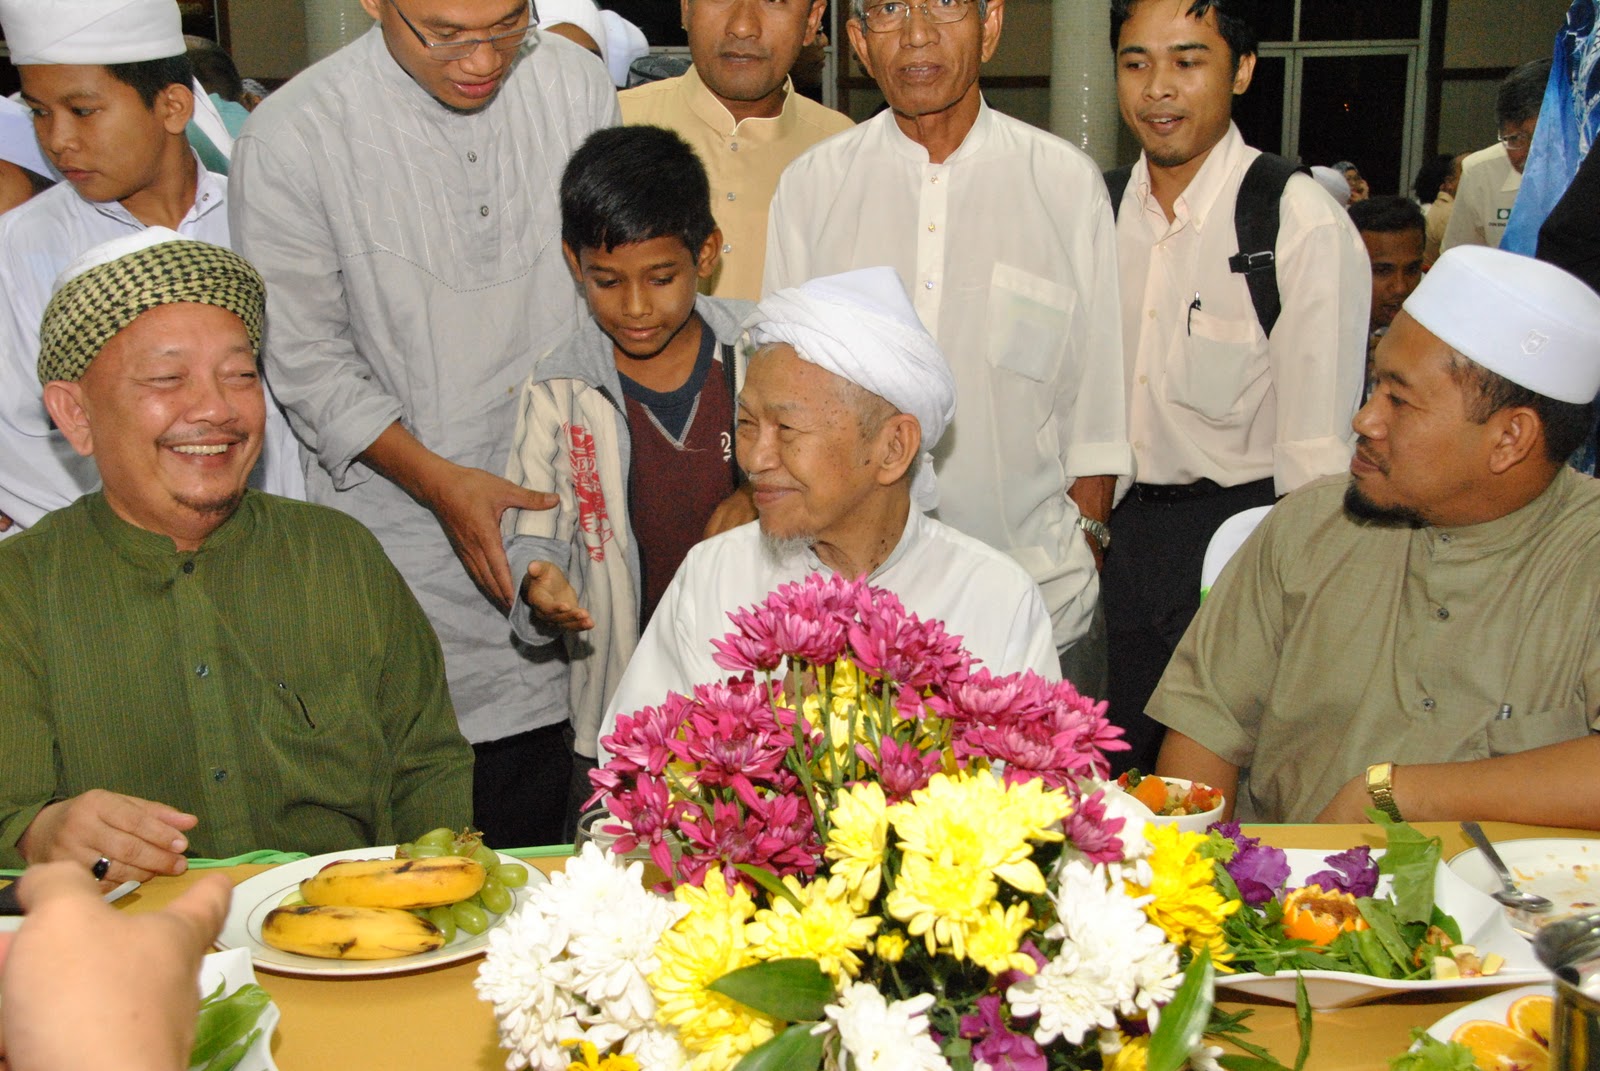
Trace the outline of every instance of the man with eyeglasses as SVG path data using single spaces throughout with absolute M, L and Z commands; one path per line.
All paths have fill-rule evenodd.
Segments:
M 561 255 L 557 185 L 567 157 L 590 132 L 619 122 L 616 98 L 603 67 L 576 45 L 531 28 L 537 17 L 527 0 L 362 0 L 378 24 L 369 33 L 292 80 L 253 112 L 236 146 L 230 186 L 233 234 L 267 281 L 269 323 L 263 364 L 304 445 L 310 498 L 354 515 L 372 529 L 413 589 L 441 638 L 454 708 L 475 754 L 474 820 L 495 844 L 549 843 L 560 837 L 568 780 L 567 689 L 538 688 L 534 654 L 509 642 L 504 614 L 514 591 L 499 529 L 504 510 L 548 508 L 555 499 L 503 480 L 520 387 L 539 353 L 575 328 L 582 310 Z
M 1089 640 L 1100 602 L 1097 560 L 1110 538 L 1105 526 L 1116 476 L 1131 471 L 1121 361 L 1121 332 L 1113 223 L 1100 172 L 1085 154 L 1057 137 L 988 108 L 979 90 L 979 70 L 999 46 L 1004 0 L 855 0 L 848 30 L 852 47 L 887 99 L 889 110 L 809 151 L 784 172 L 771 210 L 764 289 L 768 293 L 822 275 L 886 263 L 898 270 L 920 319 L 948 356 L 962 405 L 956 423 L 934 452 L 940 490 L 936 519 L 1011 555 L 1039 584 L 1050 612 L 1063 674 L 1088 694 L 1103 694 L 1104 646 Z
M 1496 111 L 1499 132 L 1496 144 L 1470 154 L 1463 162 L 1453 210 L 1441 244 L 1441 251 L 1468 244 L 1498 247 L 1516 201 L 1551 67 L 1550 58 L 1521 63 L 1503 80 L 1497 92 Z

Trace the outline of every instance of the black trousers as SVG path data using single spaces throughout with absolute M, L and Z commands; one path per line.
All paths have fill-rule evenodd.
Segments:
M 473 798 L 474 822 L 492 848 L 505 848 L 564 843 L 563 832 L 566 824 L 573 755 L 564 737 L 565 722 L 473 746 L 475 756 Z
M 1199 607 L 1201 570 L 1206 547 L 1219 526 L 1235 513 L 1275 502 L 1272 479 L 1227 488 L 1212 487 L 1194 497 L 1163 502 L 1158 492 L 1142 496 L 1137 484 L 1112 514 L 1114 541 L 1107 554 L 1101 579 L 1103 603 L 1107 614 L 1110 720 L 1123 729 L 1132 750 L 1109 755 L 1114 774 L 1136 767 L 1145 772 L 1152 771 L 1166 730 L 1144 712 L 1167 664 Z

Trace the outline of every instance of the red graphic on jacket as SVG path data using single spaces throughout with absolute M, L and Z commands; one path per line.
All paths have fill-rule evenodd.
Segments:
M 584 535 L 584 544 L 591 561 L 600 562 L 605 558 L 605 544 L 613 538 L 613 530 L 608 514 L 598 468 L 595 439 L 588 429 L 580 425 L 568 424 L 566 428 L 570 442 L 569 461 L 578 509 L 578 526 Z

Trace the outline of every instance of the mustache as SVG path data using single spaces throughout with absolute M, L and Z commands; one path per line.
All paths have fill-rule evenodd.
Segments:
M 1362 460 L 1376 468 L 1384 475 L 1389 475 L 1390 467 L 1387 461 L 1373 454 L 1368 448 L 1369 440 L 1363 436 L 1358 436 L 1355 452 Z
M 231 422 L 208 431 L 165 435 L 156 440 L 158 447 L 172 447 L 190 445 L 215 445 L 220 444 L 235 445 L 247 441 L 250 437 L 249 432 L 235 422 Z

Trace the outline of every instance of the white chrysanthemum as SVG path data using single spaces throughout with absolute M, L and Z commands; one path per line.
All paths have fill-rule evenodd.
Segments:
M 1138 991 L 1134 999 L 1134 1010 L 1124 1009 L 1125 1013 L 1131 1016 L 1141 1012 L 1150 1012 L 1171 1002 L 1183 978 L 1179 964 L 1177 947 L 1170 944 L 1163 944 L 1141 960 L 1136 971 Z
M 1106 977 L 1103 965 L 1082 959 L 1076 946 L 1067 945 L 1033 976 L 1011 986 L 1006 993 L 1013 1015 L 1020 1018 L 1038 1017 L 1039 1023 L 1032 1036 L 1043 1046 L 1061 1037 L 1076 1045 L 1091 1029 L 1112 1027 L 1116 1021 L 1114 1011 L 1116 1004 L 1113 980 Z
M 857 981 L 845 989 L 837 1003 L 824 1008 L 829 1022 L 820 1024 L 812 1031 L 819 1034 L 836 1029 L 844 1050 L 856 1071 L 950 1071 L 948 1063 L 929 1034 L 925 1011 L 934 1003 L 934 995 L 926 993 L 889 1004 L 875 986 Z
M 1225 1051 L 1219 1046 L 1204 1046 L 1189 1055 L 1189 1066 L 1192 1071 L 1222 1071 L 1219 1059 Z
M 640 1067 L 649 1071 L 688 1071 L 690 1065 L 689 1058 L 679 1041 L 675 1032 L 652 1025 L 645 1029 L 634 1032 L 623 1042 L 622 1053 L 636 1058 Z
M 506 1068 L 564 1066 L 569 1062 L 561 1042 L 584 1032 L 576 1017 L 567 965 L 560 960 L 568 935 L 562 923 L 546 916 L 530 903 L 507 916 L 489 935 L 488 950 L 474 984 L 481 998 L 492 1003 L 498 1021 L 502 1048 L 509 1050 Z

